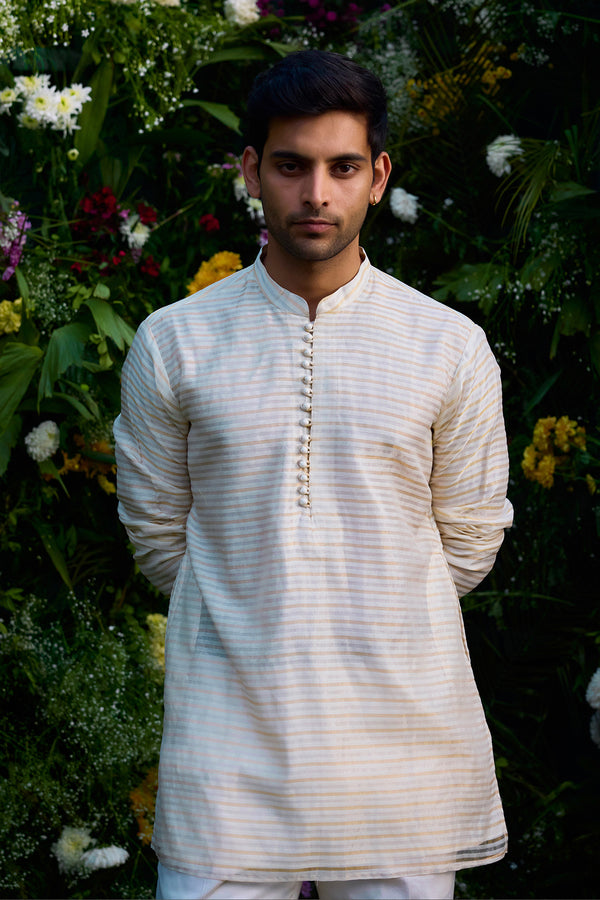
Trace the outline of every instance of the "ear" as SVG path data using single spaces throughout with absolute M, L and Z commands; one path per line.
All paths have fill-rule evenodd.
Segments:
M 387 152 L 383 151 L 377 158 L 373 167 L 373 180 L 371 190 L 372 194 L 376 195 L 380 199 L 384 193 L 391 171 L 392 166 L 390 158 Z
M 251 146 L 247 146 L 243 152 L 241 163 L 242 172 L 249 195 L 255 199 L 260 199 L 261 195 L 261 189 L 259 171 L 259 160 L 257 151 Z

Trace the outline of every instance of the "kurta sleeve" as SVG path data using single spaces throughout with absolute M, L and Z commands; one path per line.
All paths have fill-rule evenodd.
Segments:
M 192 500 L 187 463 L 187 437 L 189 424 L 179 410 L 162 357 L 147 320 L 138 330 L 123 368 L 122 379 L 122 407 L 114 425 L 119 515 L 135 548 L 135 557 L 141 570 L 156 587 L 168 594 L 173 586 L 186 546 L 186 524 Z
M 502 407 L 500 372 L 483 332 L 478 326 L 474 326 L 451 383 L 433 430 L 433 468 L 430 482 L 433 512 L 441 537 L 445 555 L 459 595 L 464 595 L 477 586 L 491 569 L 507 528 L 512 524 L 513 509 L 506 497 L 508 474 L 508 457 Z

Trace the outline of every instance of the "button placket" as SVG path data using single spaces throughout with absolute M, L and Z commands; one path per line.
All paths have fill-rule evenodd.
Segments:
M 297 465 L 299 469 L 297 479 L 299 483 L 297 488 L 298 498 L 298 505 L 306 509 L 310 509 L 310 450 L 312 419 L 311 420 L 313 389 L 313 352 L 314 326 L 312 322 L 306 322 L 303 327 L 304 332 L 302 339 L 304 344 L 300 366 L 303 371 L 301 382 L 299 410 L 304 414 L 299 418 L 299 423 L 302 430 L 298 450 Z

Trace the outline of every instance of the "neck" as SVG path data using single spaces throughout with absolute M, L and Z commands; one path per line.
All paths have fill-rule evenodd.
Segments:
M 311 320 L 315 318 L 319 302 L 353 279 L 360 268 L 361 260 L 358 238 L 333 258 L 325 260 L 309 260 L 297 259 L 271 240 L 263 252 L 262 261 L 271 278 L 283 288 L 303 298 L 307 303 Z

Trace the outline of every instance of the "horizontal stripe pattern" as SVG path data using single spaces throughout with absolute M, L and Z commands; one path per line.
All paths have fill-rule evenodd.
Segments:
M 355 279 L 322 301 L 311 329 L 304 301 L 273 283 L 259 258 L 253 266 L 150 316 L 139 329 L 123 370 L 123 407 L 115 426 L 120 513 L 147 578 L 171 596 L 167 631 L 164 729 L 154 845 L 164 865 L 189 874 L 236 881 L 389 877 L 446 871 L 491 862 L 505 854 L 506 837 L 489 736 L 470 665 L 458 599 L 489 572 L 512 513 L 506 497 L 507 461 L 498 368 L 479 326 L 372 267 L 365 258 Z

